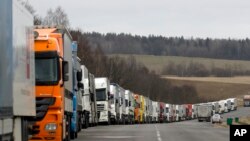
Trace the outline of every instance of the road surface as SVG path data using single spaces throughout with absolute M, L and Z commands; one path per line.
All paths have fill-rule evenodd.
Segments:
M 204 122 L 200 122 L 200 123 L 196 120 L 192 120 L 190 121 L 186 121 L 173 123 L 153 124 L 128 125 L 122 125 L 102 126 L 92 127 L 82 131 L 78 134 L 78 138 L 74 141 L 229 141 L 229 129 L 215 126 L 210 123 Z M 250 108 L 246 109 L 247 108 L 239 108 L 239 110 L 234 112 L 228 113 L 223 115 L 224 117 L 228 117 L 231 115 L 241 115 L 241 114 L 245 116 L 246 113 Z M 247 113 L 250 115 L 250 112 Z

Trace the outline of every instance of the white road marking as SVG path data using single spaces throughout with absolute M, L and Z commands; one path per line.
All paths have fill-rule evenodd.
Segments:
M 121 139 L 132 138 L 139 137 L 137 136 L 91 136 L 94 138 L 100 138 L 113 139 Z
M 156 130 L 157 138 L 158 141 L 162 141 L 161 137 L 160 132 L 157 126 L 155 125 Z

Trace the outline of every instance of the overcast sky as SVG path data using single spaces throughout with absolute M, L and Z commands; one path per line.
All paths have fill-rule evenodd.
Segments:
M 54 8 L 60 5 L 66 12 L 70 21 L 71 28 L 80 28 L 84 31 L 92 32 L 93 31 L 104 33 L 111 32 L 120 33 L 122 32 L 140 35 L 148 35 L 150 34 L 168 36 L 183 36 L 187 38 L 192 37 L 201 37 L 203 38 L 207 37 L 214 38 L 243 38 L 250 37 L 250 0 L 28 0 L 36 10 L 39 15 L 44 16 L 49 8 Z

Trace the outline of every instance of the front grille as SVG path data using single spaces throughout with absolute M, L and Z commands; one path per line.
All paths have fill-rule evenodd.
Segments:
M 103 105 L 105 104 L 97 104 L 97 111 L 103 111 L 105 106 Z
M 46 114 L 48 110 L 49 106 L 53 105 L 55 102 L 55 98 L 36 98 L 36 117 L 32 120 L 37 121 L 41 121 L 44 117 Z

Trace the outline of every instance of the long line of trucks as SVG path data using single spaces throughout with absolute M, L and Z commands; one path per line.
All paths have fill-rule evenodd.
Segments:
M 198 118 L 199 121 L 210 121 L 212 115 L 216 113 L 222 114 L 223 113 L 237 110 L 237 98 L 231 98 L 213 102 L 194 104 L 173 104 L 151 100 L 150 98 L 141 94 L 135 93 L 122 87 L 115 83 L 110 83 L 110 80 L 106 77 L 95 78 L 77 56 L 78 50 L 77 42 L 73 40 L 68 30 L 63 27 L 33 26 L 33 16 L 16 0 L 1 0 L 0 5 L 0 21 L 7 21 L 5 22 L 0 22 L 0 32 L 5 34 L 0 34 L 0 130 L 0 140 L 9 141 L 67 141 L 77 138 L 78 134 L 82 129 L 101 124 L 117 124 L 152 123 L 175 122 L 194 119 Z M 244 96 L 244 106 L 250 105 L 249 96 Z

